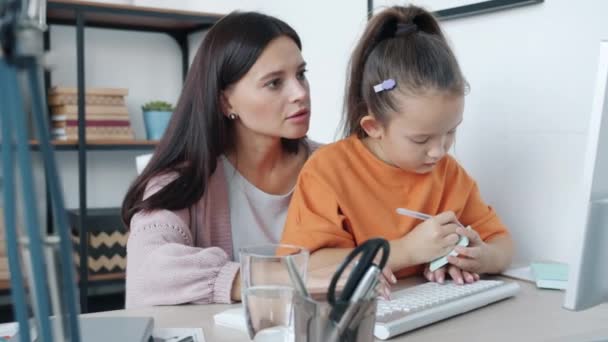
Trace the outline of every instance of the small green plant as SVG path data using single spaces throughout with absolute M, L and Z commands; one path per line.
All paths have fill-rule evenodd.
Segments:
M 166 102 L 162 101 L 152 101 L 145 103 L 142 107 L 143 112 L 144 111 L 160 111 L 173 112 L 174 108 L 171 103 Z

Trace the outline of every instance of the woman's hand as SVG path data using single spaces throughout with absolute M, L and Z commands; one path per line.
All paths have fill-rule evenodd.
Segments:
M 469 245 L 466 247 L 456 245 L 455 252 L 459 254 L 456 256 L 448 256 L 447 261 L 452 265 L 464 271 L 472 273 L 482 274 L 487 272 L 487 265 L 488 245 L 483 241 L 475 230 L 460 227 L 455 231 L 459 234 L 465 236 L 469 239 Z
M 433 217 L 419 224 L 410 232 L 402 238 L 406 247 L 402 250 L 411 256 L 412 264 L 420 264 L 429 262 L 437 258 L 448 254 L 455 246 L 459 239 L 457 232 L 458 225 L 456 224 L 457 220 L 456 216 L 453 212 L 449 211 Z
M 241 301 L 241 282 L 240 269 L 235 276 L 232 286 L 231 291 L 231 299 L 236 302 L 237 302 Z
M 448 265 L 431 272 L 428 264 L 424 271 L 424 277 L 429 281 L 438 283 L 443 284 L 446 279 L 446 276 L 449 275 L 457 284 L 472 283 L 480 279 L 480 275 L 478 273 L 468 272 L 461 269 L 453 265 Z

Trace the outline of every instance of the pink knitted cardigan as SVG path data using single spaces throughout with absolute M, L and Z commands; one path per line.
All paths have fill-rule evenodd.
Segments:
M 135 213 L 130 223 L 130 233 L 127 245 L 126 308 L 159 305 L 171 305 L 187 303 L 230 303 L 232 283 L 240 265 L 232 260 L 232 240 L 226 180 L 222 163 L 218 161 L 216 170 L 210 178 L 205 192 L 201 199 L 191 207 L 176 211 L 162 210 Z M 153 179 L 147 187 L 144 197 L 148 197 L 169 183 L 177 175 L 165 175 Z
M 130 233 L 127 244 L 126 308 L 159 305 L 172 305 L 188 303 L 206 304 L 211 303 L 230 303 L 232 284 L 240 265 L 234 262 L 227 183 L 222 162 L 218 159 L 217 168 L 210 178 L 205 192 L 201 199 L 191 207 L 176 211 L 160 210 L 145 213 L 141 212 L 134 215 L 130 223 Z M 144 195 L 145 199 L 173 180 L 176 174 L 157 177 L 150 181 Z M 319 143 L 307 139 L 310 154 L 320 147 Z

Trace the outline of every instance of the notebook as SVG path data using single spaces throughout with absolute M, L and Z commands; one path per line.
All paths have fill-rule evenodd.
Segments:
M 536 282 L 538 288 L 565 290 L 567 286 L 568 274 L 568 265 L 565 264 L 540 262 L 538 263 L 532 263 L 531 266 Z

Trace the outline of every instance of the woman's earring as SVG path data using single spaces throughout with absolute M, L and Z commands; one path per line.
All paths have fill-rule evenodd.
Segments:
M 228 117 L 229 117 L 230 120 L 236 120 L 237 116 L 235 113 L 230 113 Z

